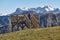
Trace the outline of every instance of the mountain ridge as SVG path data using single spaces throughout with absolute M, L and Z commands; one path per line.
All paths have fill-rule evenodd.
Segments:
M 60 10 L 57 8 L 53 8 L 50 6 L 43 6 L 45 7 L 41 7 L 31 8 L 24 8 L 20 9 L 22 8 L 17 8 L 15 12 L 10 14 L 29 14 L 26 12 L 30 12 L 29 13 L 31 12 L 34 13 L 35 11 L 35 14 L 43 14 L 50 13 L 54 13 L 55 14 L 60 13 Z M 25 12 L 27 13 L 24 13 Z

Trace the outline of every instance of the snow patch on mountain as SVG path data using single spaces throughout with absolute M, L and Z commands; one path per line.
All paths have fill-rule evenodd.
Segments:
M 20 9 L 23 10 L 28 11 L 30 9 L 26 7 Z
M 15 12 L 13 13 L 20 14 L 27 14 L 31 12 L 35 13 L 36 14 L 40 13 L 39 14 L 51 13 L 56 13 L 54 14 L 59 13 L 60 13 L 60 10 L 58 8 L 54 8 L 50 6 L 43 6 L 45 7 L 41 7 L 33 8 L 26 8 L 26 7 L 19 9 L 21 8 L 17 8 Z

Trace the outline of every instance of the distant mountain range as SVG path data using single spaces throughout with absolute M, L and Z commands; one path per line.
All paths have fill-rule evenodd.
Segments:
M 23 9 L 17 8 L 16 11 L 8 15 L 20 14 L 22 14 L 26 15 L 30 13 L 39 15 L 40 14 L 49 14 L 47 13 L 52 14 L 50 13 L 55 14 L 60 14 L 60 10 L 57 8 L 53 8 L 50 6 L 46 6 L 42 7 L 32 8 L 21 8 Z M 9 23 L 8 19 L 9 17 L 2 14 L 0 14 L 0 25 L 6 25 L 6 22 L 8 24 Z M 2 18 L 2 19 L 1 20 L 1 18 Z M 6 20 L 6 21 L 5 22 L 5 20 Z
M 23 9 L 17 8 L 16 11 L 10 14 L 6 15 L 0 14 L 0 33 L 6 33 L 10 31 L 12 28 L 14 31 L 16 28 L 17 27 L 13 27 L 11 28 L 12 27 L 7 25 L 10 25 L 11 21 L 10 16 L 16 14 L 22 14 L 26 15 L 30 13 L 32 14 L 36 14 L 32 16 L 37 16 L 35 15 L 39 16 L 39 26 L 40 28 L 43 27 L 41 28 L 48 27 L 60 26 L 60 10 L 57 8 L 53 8 L 50 6 L 45 6 L 43 7 L 31 8 L 21 8 Z M 9 29 L 10 27 L 11 29 Z M 42 14 L 42 15 L 41 16 L 41 14 Z M 32 18 L 32 17 L 31 16 L 31 18 Z M 34 22 L 35 22 L 35 21 L 34 20 Z M 15 29 L 14 29 L 14 28 L 15 28 Z
M 17 8 L 16 11 L 13 13 L 10 14 L 26 14 L 30 13 L 35 14 L 42 14 L 51 13 L 55 14 L 60 13 L 60 10 L 57 8 L 53 8 L 50 6 L 45 6 L 43 7 L 32 8 L 21 8 L 23 9 Z

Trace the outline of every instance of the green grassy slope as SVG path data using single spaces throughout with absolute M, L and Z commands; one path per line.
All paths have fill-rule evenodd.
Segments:
M 43 28 L 37 29 L 39 28 L 35 29 L 29 29 L 16 32 L 9 33 L 5 34 L 0 34 L 0 40 L 60 40 L 60 27 L 54 27 L 52 28 Z

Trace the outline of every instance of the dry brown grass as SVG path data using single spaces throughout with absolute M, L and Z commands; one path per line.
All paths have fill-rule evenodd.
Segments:
M 60 27 L 54 27 L 52 28 L 42 28 L 38 29 L 40 28 L 34 29 L 29 29 L 16 32 L 9 33 L 5 34 L 0 34 L 0 40 L 60 40 Z

